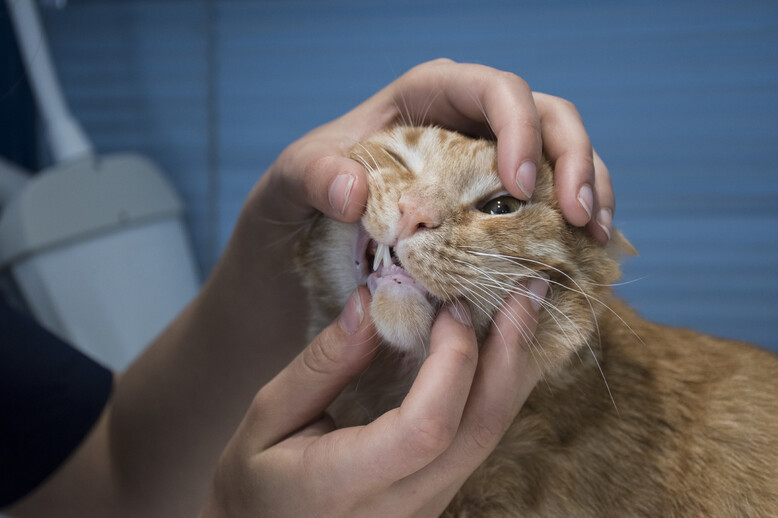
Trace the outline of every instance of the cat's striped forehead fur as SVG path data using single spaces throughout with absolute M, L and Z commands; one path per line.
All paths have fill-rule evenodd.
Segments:
M 483 140 L 472 141 L 452 132 L 414 127 L 396 129 L 379 135 L 354 149 L 354 155 L 369 171 L 370 197 L 366 210 L 364 221 L 370 233 L 380 241 L 388 243 L 393 240 L 394 225 L 398 221 L 385 213 L 392 212 L 401 196 L 416 197 L 418 202 L 423 200 L 429 213 L 442 217 L 457 207 L 469 207 L 486 197 L 504 190 L 498 176 L 488 173 L 496 170 L 496 155 L 494 147 L 490 142 Z
M 527 293 L 526 281 L 539 275 L 549 275 L 551 288 L 542 310 L 534 345 L 550 368 L 590 339 L 599 309 L 596 296 L 620 275 L 617 263 L 582 230 L 569 226 L 560 213 L 554 196 L 552 168 L 546 163 L 539 169 L 533 198 L 525 204 L 509 196 L 498 176 L 495 142 L 471 138 L 439 128 L 401 126 L 385 131 L 354 147 L 352 157 L 362 163 L 368 172 L 369 198 L 360 224 L 343 224 L 322 217 L 312 224 L 301 244 L 298 264 L 312 296 L 312 303 L 322 326 L 334 317 L 357 285 L 366 283 L 374 296 L 370 309 L 378 331 L 387 343 L 399 350 L 425 352 L 433 317 L 443 302 L 460 299 L 469 304 L 478 336 L 483 338 L 503 300 L 512 292 Z M 490 204 L 503 202 L 504 213 L 489 213 Z

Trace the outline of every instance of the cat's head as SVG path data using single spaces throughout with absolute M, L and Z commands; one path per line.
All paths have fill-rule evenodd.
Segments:
M 602 310 L 601 299 L 621 273 L 612 253 L 598 245 L 584 230 L 570 226 L 561 215 L 554 193 L 552 168 L 546 163 L 539 169 L 532 199 L 527 203 L 511 197 L 502 185 L 497 170 L 496 145 L 493 141 L 472 139 L 440 128 L 420 127 L 396 127 L 355 146 L 351 155 L 368 170 L 369 196 L 361 224 L 342 224 L 322 217 L 313 223 L 300 245 L 298 263 L 323 324 L 332 320 L 357 285 L 366 284 L 374 297 L 370 309 L 377 331 L 389 345 L 406 352 L 424 354 L 433 318 L 443 302 L 460 299 L 469 304 L 478 337 L 483 339 L 504 299 L 511 293 L 521 289 L 521 281 L 546 273 L 550 279 L 550 288 L 539 317 L 535 339 L 528 345 L 539 350 L 536 357 L 551 368 L 589 340 L 595 328 L 596 316 Z M 618 232 L 614 232 L 615 246 L 630 247 Z

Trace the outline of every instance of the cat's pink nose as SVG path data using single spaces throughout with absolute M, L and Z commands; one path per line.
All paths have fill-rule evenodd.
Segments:
M 418 230 L 424 229 L 437 228 L 440 224 L 440 220 L 436 211 L 430 208 L 428 204 L 404 193 L 398 203 L 400 218 L 397 225 L 397 238 L 398 240 L 410 237 L 415 234 Z

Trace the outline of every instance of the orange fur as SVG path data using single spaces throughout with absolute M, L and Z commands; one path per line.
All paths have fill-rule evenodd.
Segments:
M 749 345 L 649 323 L 613 297 L 609 286 L 621 275 L 615 257 L 632 248 L 617 232 L 607 250 L 600 247 L 583 231 L 565 223 L 554 198 L 552 168 L 547 164 L 540 169 L 532 201 L 510 214 L 490 215 L 477 209 L 503 190 L 496 169 L 495 144 L 440 129 L 397 127 L 355 147 L 353 154 L 369 171 L 370 196 L 361 225 L 377 243 L 391 246 L 405 272 L 376 287 L 370 314 L 386 343 L 373 363 L 331 409 L 339 426 L 365 423 L 401 402 L 426 354 L 431 316 L 443 300 L 463 299 L 470 307 L 479 340 L 485 337 L 497 306 L 523 280 L 545 272 L 550 278 L 550 289 L 540 314 L 536 335 L 527 342 L 542 379 L 494 453 L 465 483 L 444 516 L 778 516 L 778 360 L 773 354 Z M 307 230 L 298 247 L 298 267 L 309 290 L 314 318 L 310 332 L 316 333 L 333 318 L 365 275 L 359 242 L 360 227 L 318 218 Z M 429 293 L 427 299 L 409 287 L 406 273 Z

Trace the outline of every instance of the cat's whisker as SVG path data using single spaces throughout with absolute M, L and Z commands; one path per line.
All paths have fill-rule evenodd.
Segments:
M 460 284 L 461 288 L 456 288 L 459 293 L 467 300 L 485 314 L 488 315 L 489 320 L 492 324 L 492 328 L 501 336 L 504 346 L 509 361 L 509 351 L 507 341 L 500 328 L 496 326 L 496 323 L 492 315 L 496 312 L 501 310 L 500 306 L 479 295 L 484 301 L 484 303 L 491 305 L 491 309 L 481 305 L 478 301 L 472 298 L 475 293 L 469 291 Z
M 295 226 L 304 227 L 310 225 L 317 215 L 313 214 L 306 218 L 300 220 L 290 221 L 283 221 L 274 219 L 267 217 L 263 217 L 257 218 L 261 221 L 270 224 L 280 226 Z
M 578 356 L 578 343 L 588 341 L 578 325 L 564 312 L 547 299 L 540 299 L 527 288 L 521 285 L 514 286 L 515 292 L 519 293 L 532 300 L 537 301 L 555 323 L 558 329 L 560 329 L 569 348 Z M 576 341 L 571 337 L 566 326 L 560 321 L 556 314 L 560 315 L 565 319 L 572 329 L 578 333 L 580 340 Z
M 315 213 L 308 219 L 291 222 L 284 222 L 267 218 L 260 218 L 260 220 L 272 225 L 298 227 L 276 240 L 269 242 L 262 247 L 262 250 L 270 250 L 282 245 L 285 245 L 298 240 L 300 234 L 304 232 L 316 217 Z
M 467 299 L 480 309 L 484 314 L 489 315 L 489 318 L 493 325 L 496 323 L 491 315 L 498 311 L 502 312 L 517 329 L 533 355 L 534 357 L 536 348 L 542 355 L 546 356 L 545 360 L 549 366 L 551 361 L 547 356 L 547 354 L 539 344 L 535 336 L 530 334 L 520 324 L 516 316 L 506 312 L 504 308 L 504 300 L 495 294 L 487 293 L 491 300 L 481 293 L 480 286 L 473 281 L 464 277 L 461 279 L 476 287 L 475 290 L 467 290 L 461 283 L 459 279 L 454 279 L 457 284 L 462 287 L 462 290 L 457 289 Z M 478 295 L 490 308 L 483 307 L 476 301 L 472 299 L 472 295 Z M 500 329 L 495 327 L 496 330 L 502 335 Z M 537 357 L 535 357 L 536 362 L 541 363 Z
M 403 115 L 401 118 L 406 126 L 415 127 L 421 127 L 425 124 L 428 113 L 434 103 L 435 99 L 439 96 L 442 90 L 436 90 L 438 91 L 429 92 L 424 100 L 421 104 L 421 108 L 418 112 L 418 117 L 414 117 L 413 113 L 408 105 L 404 96 L 402 98 L 405 109 L 405 113 L 407 116 L 407 120 Z
M 376 159 L 370 151 L 363 145 L 359 143 L 359 146 L 370 158 L 373 162 L 373 167 L 369 166 L 366 161 L 360 157 L 362 163 L 368 173 L 372 175 L 375 180 L 382 179 L 382 175 L 380 173 L 381 168 Z
M 569 336 L 565 328 L 554 314 L 555 311 L 565 318 L 572 327 L 577 330 L 582 340 L 586 340 L 586 338 L 569 316 L 551 303 L 548 299 L 539 298 L 528 289 L 516 283 L 510 283 L 501 281 L 491 274 L 486 271 L 471 264 L 463 261 L 462 263 L 474 269 L 491 281 L 490 286 L 499 289 L 507 291 L 516 291 L 536 302 L 546 309 L 550 316 L 564 334 L 569 346 L 577 353 L 577 348 L 575 343 Z M 543 278 L 539 275 L 530 275 L 509 273 L 510 277 L 516 277 L 520 279 Z M 501 272 L 494 271 L 495 274 L 506 275 Z M 559 284 L 551 281 L 549 282 L 553 284 Z M 559 285 L 565 287 L 564 285 Z
M 419 347 L 421 349 L 421 353 L 418 358 L 420 363 L 424 361 L 428 357 L 430 352 L 428 348 L 429 336 L 424 336 L 421 329 L 416 328 L 413 333 L 417 341 L 417 347 L 414 348 L 417 352 Z
M 392 100 L 396 108 L 403 124 L 403 125 L 410 126 L 412 125 L 411 114 L 404 94 L 402 90 L 400 90 L 400 98 L 404 107 L 402 108 L 398 105 L 396 98 Z M 407 114 L 408 118 L 407 120 L 405 116 Z
M 431 98 L 428 97 L 428 100 L 425 100 L 426 107 L 421 115 L 420 119 L 418 123 L 420 126 L 424 124 L 426 120 L 430 110 L 432 107 L 435 101 L 440 94 L 442 90 L 439 90 L 431 94 Z
M 532 355 L 535 363 L 541 366 L 545 363 L 546 367 L 541 369 L 541 377 L 548 386 L 548 383 L 545 377 L 545 372 L 553 366 L 547 352 L 539 343 L 535 334 L 531 333 L 523 326 L 518 321 L 519 316 L 512 312 L 508 312 L 506 305 L 500 305 L 495 311 L 504 315 L 514 327 L 518 330 L 521 340 L 525 344 Z M 506 354 L 509 352 L 506 340 L 499 327 L 496 326 L 496 322 L 494 318 L 490 318 L 494 327 L 499 333 L 505 345 Z
M 569 346 L 577 354 L 577 348 L 576 344 L 569 335 L 566 328 L 554 314 L 556 312 L 566 319 L 571 326 L 578 332 L 582 340 L 586 340 L 585 336 L 581 333 L 576 324 L 563 312 L 546 299 L 540 299 L 532 293 L 525 287 L 520 284 L 504 282 L 485 272 L 473 264 L 462 261 L 461 263 L 477 271 L 484 279 L 478 284 L 489 286 L 506 293 L 517 293 L 536 301 L 543 307 L 562 332 Z
M 578 282 L 571 278 L 568 274 L 557 268 L 540 261 L 536 261 L 531 259 L 506 256 L 502 254 L 487 253 L 483 253 L 471 250 L 467 250 L 467 252 L 477 255 L 487 256 L 510 261 L 516 265 L 515 260 L 525 261 L 543 266 L 561 274 L 572 282 L 578 287 L 580 291 L 566 287 L 571 291 L 579 293 L 585 297 L 592 313 L 594 325 L 598 338 L 599 336 L 599 327 L 595 310 L 590 301 L 594 300 L 608 309 L 610 309 L 605 303 L 591 296 L 585 292 Z M 566 318 L 581 337 L 583 342 L 590 352 L 599 371 L 607 391 L 614 407 L 618 414 L 618 410 L 609 385 L 596 354 L 589 341 L 577 325 L 563 311 L 559 310 L 557 311 Z M 577 354 L 577 348 L 570 340 L 569 336 L 566 337 L 568 343 Z M 566 336 L 566 334 L 565 328 L 557 322 L 557 324 Z
M 644 344 L 643 340 L 623 318 L 605 302 L 584 291 L 578 282 L 565 272 L 549 264 L 527 258 L 523 258 L 498 254 L 481 252 L 467 248 L 466 252 L 478 255 L 492 257 L 509 261 L 517 265 L 524 266 L 515 261 L 524 261 L 539 265 L 554 271 L 562 275 L 580 289 L 577 290 L 557 282 L 555 284 L 572 292 L 582 295 L 589 301 L 596 302 L 613 315 L 630 331 L 641 344 Z M 596 313 L 593 306 L 589 303 L 594 319 L 594 323 L 599 334 L 599 325 L 597 321 Z M 599 285 L 592 283 L 594 287 Z
M 463 298 L 469 302 L 479 311 L 486 315 L 491 315 L 494 310 L 497 309 L 497 305 L 485 297 L 468 289 L 457 279 L 452 279 L 453 283 L 453 287 L 461 296 Z M 480 298 L 482 300 L 478 300 L 476 297 Z
M 363 356 L 362 355 L 363 358 L 371 355 L 375 355 L 375 353 L 381 349 L 381 345 L 379 340 L 375 346 L 368 351 L 367 350 Z M 372 340 L 378 337 L 378 333 L 376 332 L 366 339 L 364 343 L 371 340 Z M 371 360 L 371 362 L 373 361 L 375 360 Z
M 574 293 L 579 294 L 585 297 L 589 300 L 598 304 L 609 312 L 620 321 L 641 344 L 644 344 L 643 340 L 623 318 L 604 301 L 592 295 L 580 290 L 577 290 L 571 287 L 557 281 L 550 280 L 548 281 L 551 285 L 559 287 Z M 594 317 L 594 324 L 599 335 L 599 327 L 595 312 Z M 504 275 L 519 276 L 523 276 L 524 274 L 508 273 Z M 591 284 L 594 286 L 611 286 L 609 285 L 603 285 Z M 591 310 L 594 311 L 593 307 L 590 305 Z
M 593 323 L 599 342 L 600 338 L 600 331 L 598 318 L 592 302 L 593 301 L 597 302 L 619 318 L 636 337 L 637 335 L 625 321 L 610 308 L 607 304 L 586 292 L 580 284 L 568 274 L 562 270 L 547 263 L 527 258 L 490 253 L 479 252 L 468 248 L 467 252 L 472 254 L 486 256 L 509 261 L 513 264 L 519 265 L 527 267 L 516 261 L 523 261 L 538 265 L 560 274 L 576 286 L 577 290 L 560 283 L 554 283 L 575 293 L 582 295 L 586 300 L 593 318 Z
M 493 126 L 490 120 L 486 110 L 480 98 L 471 91 L 468 91 L 468 93 L 471 98 L 478 107 L 482 114 L 484 118 L 484 120 L 492 134 L 493 138 L 497 139 L 497 136 Z
M 591 286 L 601 287 L 605 287 L 609 288 L 618 287 L 629 285 L 637 282 L 645 280 L 649 276 L 642 276 L 635 279 L 614 283 L 600 283 L 590 282 Z
M 264 251 L 273 249 L 279 246 L 286 245 L 292 241 L 296 241 L 300 234 L 306 230 L 306 226 L 300 226 L 287 234 L 273 241 L 269 242 L 260 249 Z
M 589 304 L 593 316 L 595 320 L 595 325 L 597 325 L 596 318 L 596 313 L 590 301 L 591 297 L 576 280 L 567 273 L 560 269 L 544 262 L 523 257 L 511 256 L 500 254 L 479 252 L 471 249 L 467 249 L 466 252 L 476 255 L 490 257 L 509 261 L 515 264 L 520 264 L 520 262 L 527 262 L 538 265 L 561 275 L 578 288 L 577 294 L 578 293 L 584 296 Z

